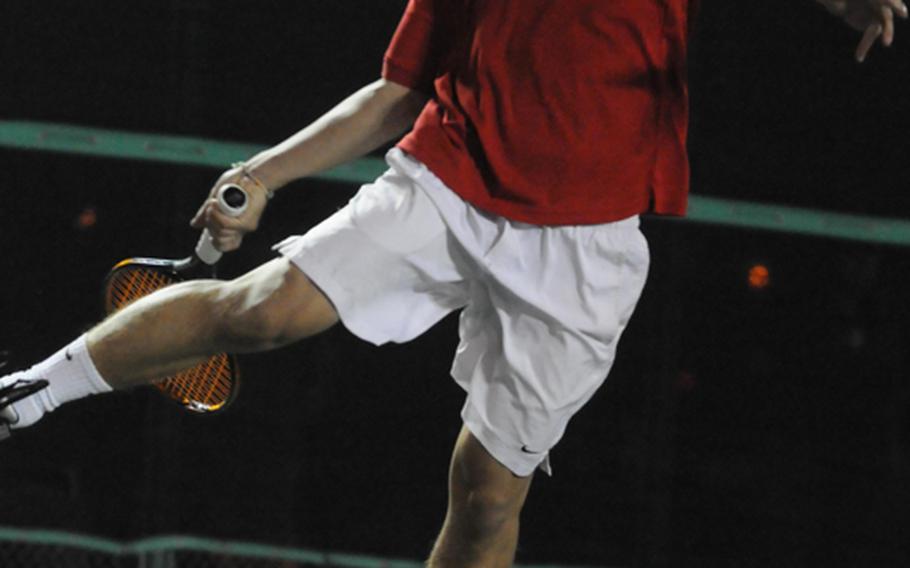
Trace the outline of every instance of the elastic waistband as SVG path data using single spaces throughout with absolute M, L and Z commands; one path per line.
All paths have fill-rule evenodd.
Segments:
M 449 188 L 424 164 L 398 147 L 393 147 L 387 152 L 385 159 L 388 165 L 396 171 L 410 178 L 427 190 L 443 190 L 461 199 L 456 193 Z M 640 215 L 634 215 L 627 218 L 612 222 L 583 226 L 614 229 L 637 229 L 640 225 Z
M 640 215 L 634 215 L 632 216 L 621 220 L 603 224 L 605 226 L 614 227 L 618 229 L 624 229 L 631 228 L 635 229 L 639 228 L 640 224 Z
M 421 162 L 397 147 L 393 147 L 386 153 L 385 160 L 390 167 L 397 171 L 410 177 L 415 178 L 430 170 Z

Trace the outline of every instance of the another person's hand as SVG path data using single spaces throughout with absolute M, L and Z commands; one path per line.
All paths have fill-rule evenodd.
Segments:
M 191 226 L 197 229 L 208 228 L 216 247 L 223 252 L 233 251 L 240 247 L 243 237 L 248 233 L 256 230 L 268 200 L 268 190 L 245 175 L 241 167 L 233 167 L 221 175 L 214 185 L 208 197 L 191 221 Z M 219 211 L 216 196 L 219 188 L 229 182 L 240 186 L 246 190 L 249 196 L 249 203 L 246 211 L 238 217 L 232 218 Z
M 863 36 L 856 50 L 855 56 L 858 62 L 862 62 L 879 39 L 883 45 L 890 46 L 894 39 L 894 25 L 895 15 L 904 19 L 908 19 L 908 8 L 902 0 L 816 0 L 836 16 L 842 19 L 855 30 L 863 32 Z

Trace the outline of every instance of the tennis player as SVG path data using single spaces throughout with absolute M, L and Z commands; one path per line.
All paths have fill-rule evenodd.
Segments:
M 198 281 L 176 285 L 134 303 L 34 367 L 0 379 L 6 395 L 2 417 L 14 429 L 27 427 L 66 401 L 152 381 L 183 369 L 214 353 L 263 351 L 316 334 L 341 321 L 352 333 L 372 343 L 405 342 L 421 334 L 451 311 L 460 309 L 460 339 L 451 374 L 466 392 L 462 429 L 451 460 L 449 509 L 428 565 L 498 567 L 512 564 L 518 536 L 519 516 L 536 468 L 550 472 L 549 452 L 562 436 L 569 420 L 604 381 L 645 282 L 649 264 L 648 245 L 639 230 L 639 214 L 683 215 L 688 186 L 686 52 L 694 0 L 531 0 L 524 2 L 410 0 L 384 59 L 381 79 L 363 88 L 291 138 L 223 174 L 216 184 L 239 183 L 251 194 L 250 208 L 237 219 L 223 216 L 209 198 L 192 221 L 194 228 L 208 227 L 222 251 L 238 249 L 245 234 L 255 229 L 271 194 L 292 181 L 351 160 L 409 132 L 387 156 L 389 170 L 373 183 L 362 187 L 348 205 L 305 234 L 276 244 L 280 256 L 232 282 Z M 818 0 L 864 34 L 855 54 L 862 61 L 876 42 L 892 43 L 895 17 L 907 18 L 907 7 L 899 0 Z

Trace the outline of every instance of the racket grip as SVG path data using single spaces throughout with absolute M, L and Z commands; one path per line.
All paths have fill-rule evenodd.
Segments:
M 218 211 L 230 217 L 238 217 L 247 209 L 249 202 L 248 193 L 241 187 L 234 184 L 226 184 L 220 187 L 216 195 Z M 216 248 L 211 235 L 208 229 L 204 229 L 197 244 L 195 251 L 196 256 L 205 264 L 214 265 L 221 259 L 222 252 Z

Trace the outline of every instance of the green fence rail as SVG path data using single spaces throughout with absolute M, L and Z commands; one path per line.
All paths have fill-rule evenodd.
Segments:
M 307 565 L 346 568 L 420 568 L 423 564 L 412 561 L 374 558 L 366 556 L 289 548 L 242 542 L 230 542 L 187 536 L 162 536 L 127 542 L 118 542 L 113 540 L 59 531 L 8 528 L 0 528 L 0 551 L 5 543 L 45 546 L 93 552 L 109 556 L 122 556 L 147 557 L 183 551 L 199 552 L 220 555 L 295 563 Z M 62 556 L 61 563 L 66 560 Z
M 63 567 L 78 563 L 67 559 L 79 557 L 78 565 L 117 565 L 102 559 L 133 559 L 135 566 L 153 566 L 157 568 L 178 568 L 185 565 L 200 566 L 237 566 L 241 558 L 262 562 L 258 565 L 281 566 L 295 565 L 340 568 L 422 568 L 424 563 L 410 560 L 390 559 L 354 554 L 319 551 L 242 542 L 225 541 L 187 536 L 161 536 L 126 542 L 60 531 L 0 527 L 0 562 L 4 568 L 32 568 L 47 566 Z M 36 553 L 20 551 L 29 548 L 43 547 L 46 551 L 40 564 L 35 564 Z M 179 560 L 179 553 L 195 553 L 193 560 L 184 563 Z M 555 565 L 520 565 L 524 568 L 562 568 Z M 82 553 L 91 553 L 97 556 L 94 562 L 85 559 Z M 199 554 L 211 555 L 210 565 L 200 558 Z M 226 562 L 226 558 L 234 559 L 232 563 Z M 11 548 L 21 549 L 10 553 Z
M 0 147 L 40 151 L 47 151 L 115 158 L 225 168 L 231 163 L 246 158 L 266 148 L 255 144 L 221 141 L 191 137 L 126 132 L 52 123 L 17 121 L 0 121 Z M 383 160 L 375 158 L 365 158 L 341 166 L 319 175 L 317 178 L 350 183 L 364 183 L 374 180 L 387 168 Z
M 125 132 L 51 123 L 19 121 L 0 121 L 0 147 L 90 155 L 114 158 L 144 160 L 223 168 L 232 162 L 246 158 L 262 149 L 259 145 L 211 140 L 200 138 Z M 686 221 L 884 244 L 910 246 L 910 220 L 833 213 L 808 209 L 705 197 L 692 194 Z M 365 183 L 373 180 L 385 170 L 384 162 L 374 157 L 354 161 L 319 175 L 319 179 L 351 183 Z

